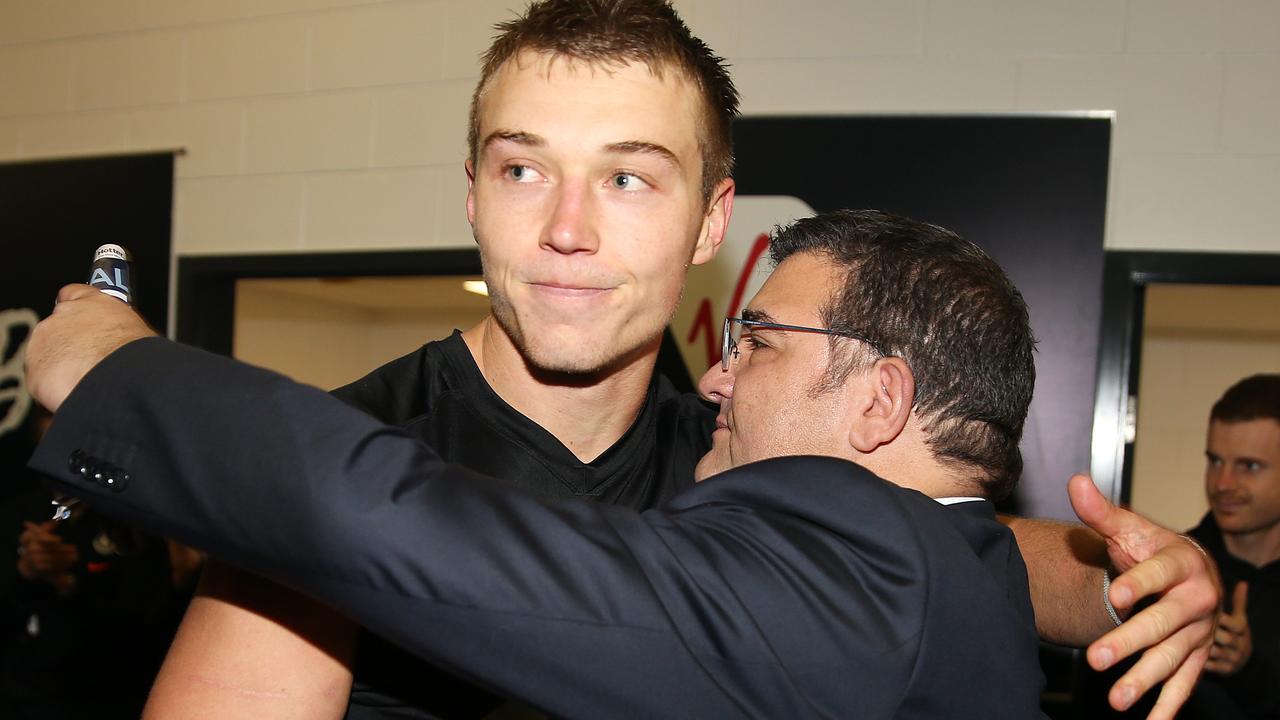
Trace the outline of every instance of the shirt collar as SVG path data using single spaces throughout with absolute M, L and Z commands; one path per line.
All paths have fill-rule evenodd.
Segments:
M 971 502 L 979 502 L 985 500 L 985 498 L 979 497 L 953 496 L 955 497 L 949 497 L 933 498 L 938 503 L 944 505 L 950 505 Z

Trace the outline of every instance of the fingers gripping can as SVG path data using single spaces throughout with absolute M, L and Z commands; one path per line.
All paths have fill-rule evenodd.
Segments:
M 88 284 L 128 304 L 132 304 L 131 280 L 130 276 L 131 258 L 127 250 L 119 245 L 111 244 L 103 244 L 94 253 Z

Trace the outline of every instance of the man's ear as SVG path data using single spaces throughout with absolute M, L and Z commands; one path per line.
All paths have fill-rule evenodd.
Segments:
M 464 163 L 464 168 L 467 178 L 468 189 L 466 201 L 466 211 L 469 223 L 474 229 L 475 223 L 475 201 L 474 197 L 475 187 L 475 167 L 472 159 L 467 159 Z
M 860 397 L 855 404 L 857 415 L 853 420 L 849 438 L 851 446 L 865 455 L 881 446 L 892 442 L 902 433 L 910 417 L 914 403 L 914 378 L 906 361 L 898 357 L 886 357 L 878 360 L 857 384 Z
M 698 240 L 691 258 L 690 263 L 694 265 L 704 264 L 714 258 L 724 239 L 732 212 L 736 188 L 733 178 L 725 178 L 719 182 L 713 191 L 703 218 Z

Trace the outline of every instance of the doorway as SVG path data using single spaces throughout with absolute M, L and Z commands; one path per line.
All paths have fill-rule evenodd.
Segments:
M 403 277 L 245 278 L 236 282 L 232 356 L 237 359 L 280 372 L 295 380 L 327 390 L 344 385 L 366 375 L 370 370 L 413 351 L 427 341 L 446 337 L 455 329 L 468 329 L 485 317 L 490 307 L 479 275 L 430 275 Z
M 1149 285 L 1145 296 L 1136 429 L 1130 499 L 1132 507 L 1165 526 L 1181 530 L 1194 527 L 1208 510 L 1203 487 L 1205 439 L 1209 410 L 1226 389 L 1241 379 L 1257 373 L 1280 373 L 1280 286 L 1158 284 Z
M 1280 298 L 1280 254 L 1110 252 L 1105 255 L 1104 290 L 1093 435 L 1093 478 L 1105 495 L 1174 527 L 1185 528 L 1188 516 L 1203 509 L 1199 479 L 1203 471 L 1203 441 L 1210 405 L 1231 383 L 1251 373 L 1280 371 Z M 1182 482 L 1194 486 L 1173 506 L 1165 507 L 1152 498 L 1159 481 L 1136 480 L 1144 486 L 1134 492 L 1139 444 L 1146 442 L 1144 474 L 1167 472 L 1176 462 Z M 1179 446 L 1178 455 L 1156 461 L 1161 449 Z M 1170 403 L 1180 406 L 1174 419 Z M 1148 352 L 1152 355 L 1149 366 L 1143 359 Z

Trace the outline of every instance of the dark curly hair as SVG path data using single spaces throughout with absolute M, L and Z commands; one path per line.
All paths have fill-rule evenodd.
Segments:
M 1269 419 L 1280 421 L 1280 374 L 1257 374 L 1239 381 L 1228 389 L 1224 394 L 1212 407 L 1210 419 L 1226 422 L 1244 422 L 1261 419 Z
M 1014 488 L 1023 468 L 1019 444 L 1035 383 L 1034 340 L 1024 299 L 999 265 L 974 244 L 945 228 L 873 210 L 841 210 L 803 219 L 775 231 L 770 247 L 775 264 L 798 252 L 821 253 L 846 271 L 843 288 L 820 313 L 828 328 L 866 337 L 867 346 L 832 341 L 827 385 L 840 385 L 852 371 L 867 367 L 880 354 L 899 356 L 910 365 L 916 385 L 914 412 L 923 420 L 933 457 L 973 473 L 977 490 L 990 499 L 1002 499 Z

